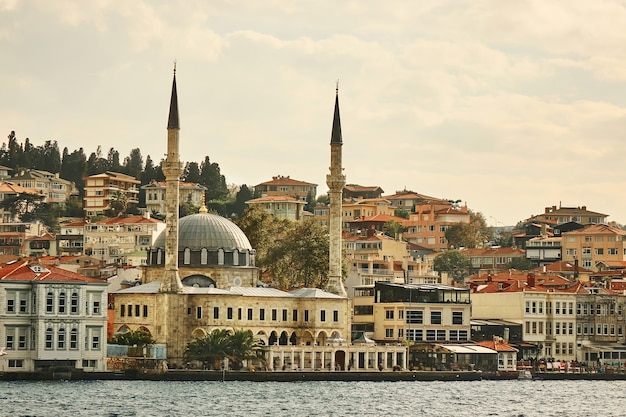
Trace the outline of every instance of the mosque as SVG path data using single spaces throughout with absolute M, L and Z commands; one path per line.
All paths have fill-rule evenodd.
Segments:
M 201 338 L 216 329 L 250 329 L 265 349 L 269 370 L 316 369 L 334 370 L 406 367 L 406 346 L 377 346 L 370 341 L 350 342 L 351 304 L 346 295 L 341 276 L 341 208 L 342 190 L 345 183 L 341 161 L 342 140 L 337 90 L 331 138 L 331 167 L 327 179 L 331 208 L 329 282 L 327 289 L 302 288 L 287 292 L 259 286 L 259 270 L 255 265 L 255 252 L 243 231 L 228 219 L 209 213 L 204 207 L 196 214 L 178 219 L 179 185 L 182 167 L 179 157 L 179 123 L 176 75 L 174 71 L 167 130 L 167 155 L 162 167 L 166 180 L 166 228 L 148 251 L 141 285 L 113 292 L 114 332 L 142 329 L 149 332 L 157 342 L 165 345 L 169 367 L 182 366 L 187 345 L 193 338 Z

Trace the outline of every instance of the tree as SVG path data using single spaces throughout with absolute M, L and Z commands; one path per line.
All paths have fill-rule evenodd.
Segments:
M 501 231 L 496 237 L 495 235 L 494 241 L 495 245 L 502 247 L 513 247 L 514 245 L 513 233 L 510 231 Z
M 399 235 L 402 231 L 403 229 L 403 225 L 399 222 L 392 219 L 392 220 L 387 221 L 383 226 L 383 230 L 387 235 L 392 237 L 395 239 L 397 239 Z
M 151 345 L 155 343 L 155 341 L 150 333 L 146 331 L 142 330 L 130 330 L 124 333 L 116 333 L 108 343 L 120 345 L 133 346 L 142 347 Z
M 394 216 L 406 219 L 409 219 L 410 213 L 408 210 L 401 208 L 396 208 L 394 211 Z
M 120 159 L 119 152 L 113 148 L 110 148 L 107 156 L 108 170 L 115 172 L 120 172 L 122 171 L 122 167 L 120 163 Z
M 243 184 L 240 188 L 235 197 L 235 200 L 232 207 L 232 212 L 235 216 L 236 219 L 242 216 L 246 208 L 246 202 L 253 199 L 253 195 L 252 191 L 248 188 L 246 184 Z
M 289 221 L 278 219 L 272 216 L 263 209 L 256 206 L 251 206 L 246 209 L 241 217 L 234 221 L 242 230 L 248 238 L 252 247 L 257 251 L 256 264 L 264 273 L 268 252 L 272 245 L 276 244 L 276 238 L 289 227 Z
M 127 213 L 129 206 L 128 196 L 124 193 L 119 191 L 115 191 L 112 196 L 110 203 L 110 207 L 107 211 L 107 216 L 114 217 Z
M 475 213 L 470 211 L 470 223 L 457 223 L 449 227 L 445 233 L 445 237 L 448 242 L 450 248 L 459 248 L 463 247 L 468 248 L 474 248 L 481 247 L 483 243 L 489 240 L 491 235 L 491 231 L 489 227 L 487 227 L 484 217 L 481 212 Z
M 86 157 L 82 147 L 78 150 L 76 150 L 71 153 L 67 153 L 66 148 L 64 151 L 64 156 L 61 165 L 60 177 L 67 180 L 74 182 L 79 193 L 79 197 L 84 197 L 84 181 L 83 179 L 86 173 L 87 158 Z
M 530 260 L 523 257 L 515 257 L 517 258 L 512 258 L 510 262 L 507 264 L 507 269 L 514 269 L 522 271 L 527 271 L 534 268 L 536 266 Z
M 327 231 L 312 218 L 309 218 L 299 222 L 293 222 L 282 238 L 270 247 L 265 262 L 265 266 L 279 288 L 286 290 L 302 287 L 311 287 L 324 288 L 328 282 L 329 262 L 329 237 Z
M 125 158 L 124 162 L 123 173 L 124 173 L 140 180 L 143 169 L 143 158 L 141 152 L 139 148 L 133 148 L 128 157 Z
M 225 200 L 229 195 L 229 191 L 226 182 L 225 177 L 221 174 L 219 166 L 217 163 L 211 163 L 209 157 L 205 155 L 205 159 L 200 166 L 200 179 L 199 183 L 203 185 L 207 188 L 206 194 L 206 201 L 208 202 L 212 200 Z
M 317 204 L 316 197 L 313 191 L 309 191 L 306 198 L 307 204 L 305 205 L 304 210 L 310 212 L 310 213 L 314 213 L 315 208 Z
M 201 182 L 201 178 L 199 166 L 197 162 L 188 162 L 186 164 L 181 178 L 186 182 L 199 183 Z
M 30 221 L 35 210 L 42 202 L 44 197 L 42 195 L 24 192 L 20 194 L 7 196 L 0 202 L 0 208 L 10 213 L 12 217 L 25 221 Z
M 317 204 L 322 205 L 329 205 L 330 203 L 330 198 L 328 194 L 324 194 L 317 197 Z
M 64 205 L 62 209 L 61 216 L 68 217 L 82 217 L 84 213 L 83 212 L 83 204 L 81 199 L 75 196 L 71 196 L 68 200 L 66 200 Z
M 261 346 L 255 338 L 251 330 L 235 329 L 230 338 L 230 348 L 228 354 L 229 359 L 233 361 L 234 368 L 239 370 L 242 366 L 244 361 L 255 359 L 264 361 Z
M 457 250 L 451 250 L 442 253 L 435 257 L 433 264 L 433 269 L 439 273 L 446 272 L 457 282 L 463 282 L 464 278 L 468 275 L 471 262 L 469 258 Z
M 224 329 L 216 329 L 204 337 L 195 339 L 188 343 L 185 357 L 187 361 L 199 361 L 213 369 L 219 369 L 221 361 L 228 356 L 230 345 L 230 333 Z
M 37 220 L 41 221 L 47 228 L 50 233 L 58 233 L 60 227 L 58 219 L 62 211 L 61 205 L 54 203 L 46 203 L 42 202 L 37 204 L 32 211 L 21 216 L 21 220 L 25 222 L 33 222 Z

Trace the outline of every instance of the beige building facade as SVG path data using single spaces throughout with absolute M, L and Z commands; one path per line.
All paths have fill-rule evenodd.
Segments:
M 125 174 L 108 171 L 103 173 L 94 175 L 84 178 L 84 196 L 83 200 L 85 217 L 90 217 L 105 214 L 111 207 L 111 201 L 118 198 L 124 198 L 129 205 L 138 204 L 138 186 L 141 182 L 131 176 Z

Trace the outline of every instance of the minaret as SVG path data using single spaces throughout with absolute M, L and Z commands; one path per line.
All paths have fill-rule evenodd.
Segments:
M 165 269 L 163 279 L 160 287 L 160 291 L 169 293 L 182 291 L 182 284 L 179 277 L 178 270 L 178 218 L 179 196 L 179 183 L 182 172 L 182 164 L 179 157 L 179 130 L 180 130 L 177 98 L 176 79 L 176 65 L 174 65 L 174 73 L 167 129 L 168 133 L 167 146 L 167 154 L 162 169 L 166 179 L 166 218 L 165 241 Z
M 330 143 L 331 151 L 331 160 L 330 173 L 327 177 L 326 181 L 329 188 L 330 208 L 330 213 L 329 236 L 330 241 L 329 268 L 329 273 L 327 289 L 331 292 L 341 296 L 347 297 L 343 284 L 342 275 L 342 192 L 346 182 L 346 178 L 343 174 L 342 161 L 342 139 L 339 108 L 338 97 L 338 85 L 337 83 L 333 123 Z

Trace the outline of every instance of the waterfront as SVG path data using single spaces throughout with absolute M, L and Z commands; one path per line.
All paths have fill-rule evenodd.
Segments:
M 0 416 L 106 416 L 111 417 L 140 416 L 290 416 L 388 416 L 514 416 L 623 416 L 626 409 L 626 399 L 622 394 L 626 386 L 626 381 L 546 381 L 526 380 L 486 381 L 425 382 L 231 382 L 117 381 L 70 381 L 0 382 Z

